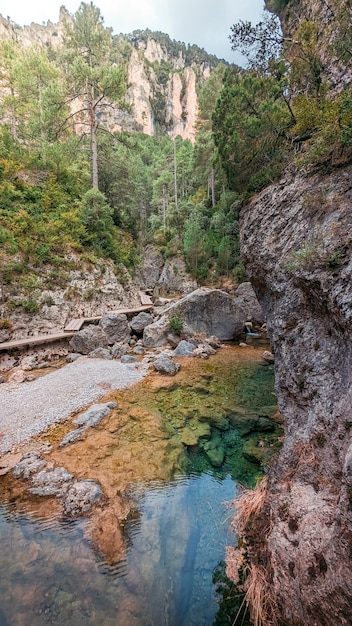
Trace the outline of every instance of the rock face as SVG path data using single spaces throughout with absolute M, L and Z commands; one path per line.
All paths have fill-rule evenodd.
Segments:
M 191 278 L 186 269 L 186 266 L 184 260 L 180 258 L 174 258 L 166 260 L 166 261 L 156 285 L 157 289 L 166 294 L 183 294 L 191 292 L 197 288 L 197 282 Z
M 292 174 L 264 191 L 243 210 L 241 220 L 242 248 L 245 265 L 267 320 L 269 336 L 275 354 L 276 386 L 279 406 L 286 428 L 284 444 L 278 459 L 269 472 L 268 488 L 263 509 L 271 523 L 263 534 L 263 514 L 259 514 L 254 523 L 253 532 L 261 533 L 261 546 L 249 551 L 252 563 L 258 567 L 263 566 L 270 594 L 276 600 L 271 624 L 304 626 L 341 624 L 352 624 L 352 571 L 350 565 L 352 546 L 352 421 L 351 417 L 352 395 L 352 242 L 351 183 L 352 167 L 321 177 L 317 174 L 306 178 Z

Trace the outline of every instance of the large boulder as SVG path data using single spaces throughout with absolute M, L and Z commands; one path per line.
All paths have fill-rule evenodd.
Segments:
M 167 318 L 163 315 L 158 321 L 151 324 L 146 327 L 143 332 L 143 343 L 145 347 L 156 347 L 165 345 L 168 343 L 167 336 L 168 331 L 167 324 Z
M 197 288 L 197 283 L 187 272 L 185 263 L 183 259 L 176 257 L 177 258 L 168 259 L 165 263 L 157 283 L 157 287 L 161 293 L 166 293 L 184 294 L 191 292 Z
M 108 338 L 106 334 L 103 329 L 99 326 L 89 325 L 76 333 L 70 340 L 70 345 L 75 353 L 87 354 L 99 347 L 107 347 L 108 343 Z
M 250 282 L 245 282 L 240 284 L 235 293 L 235 300 L 237 305 L 242 309 L 244 317 L 255 325 L 262 325 L 265 321 L 264 314 L 262 308 L 257 299 L 256 295 L 252 286 Z
M 139 334 L 143 332 L 144 328 L 154 322 L 154 318 L 153 317 L 150 313 L 144 311 L 142 312 L 141 312 L 136 316 L 132 318 L 130 325 L 131 328 L 134 332 Z
M 184 331 L 191 334 L 202 333 L 206 335 L 215 335 L 221 340 L 231 340 L 236 336 L 243 332 L 246 319 L 246 313 L 236 302 L 230 295 L 223 291 L 216 289 L 200 288 L 171 305 L 164 313 L 170 317 L 177 311 L 180 315 L 184 323 Z
M 111 345 L 115 344 L 117 342 L 128 343 L 130 336 L 130 330 L 126 314 L 118 314 L 111 312 L 101 317 L 99 322 L 99 326 L 105 333 L 108 339 L 108 344 Z

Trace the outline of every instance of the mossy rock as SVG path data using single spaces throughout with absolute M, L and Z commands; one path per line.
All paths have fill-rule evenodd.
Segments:
M 269 461 L 273 454 L 273 449 L 266 446 L 264 441 L 259 440 L 256 438 L 250 438 L 245 440 L 243 446 L 243 456 L 249 461 L 258 465 L 265 465 Z
M 217 436 L 206 442 L 201 446 L 206 456 L 213 467 L 220 467 L 224 464 L 225 454 L 226 448 L 220 436 Z
M 214 427 L 222 431 L 228 430 L 230 425 L 227 416 L 219 410 L 215 407 L 202 407 L 198 412 L 199 420 L 202 422 L 206 421 L 210 423 Z
M 198 444 L 200 438 L 209 438 L 211 435 L 211 429 L 209 423 L 202 423 L 198 422 L 192 429 L 192 424 L 183 429 L 181 435 L 181 442 L 188 446 L 193 446 Z

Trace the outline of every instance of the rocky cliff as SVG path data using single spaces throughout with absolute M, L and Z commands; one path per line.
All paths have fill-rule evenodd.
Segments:
M 267 584 L 274 601 L 275 617 L 271 623 L 293 626 L 352 624 L 352 575 L 350 564 L 352 549 L 352 441 L 351 437 L 352 377 L 352 212 L 352 166 L 324 175 L 289 174 L 278 183 L 263 191 L 242 213 L 242 247 L 246 268 L 265 313 L 276 364 L 276 388 L 280 410 L 286 427 L 284 445 L 275 466 L 271 468 L 263 508 L 268 523 L 265 538 L 259 548 L 248 547 L 254 562 L 263 566 Z M 255 525 L 262 528 L 263 516 L 258 514 L 251 531 L 255 533 Z
M 268 473 L 268 478 L 251 498 L 247 496 L 239 503 L 238 527 L 242 534 L 248 560 L 247 599 L 261 626 L 317 626 L 347 625 L 352 623 L 352 574 L 350 564 L 352 549 L 352 441 L 351 437 L 352 377 L 352 212 L 352 167 L 345 158 L 344 166 L 298 169 L 292 164 L 280 181 L 261 192 L 241 212 L 241 241 L 244 264 L 267 319 L 268 331 L 275 357 L 276 387 L 279 407 L 285 426 L 285 434 L 282 450 Z M 280 15 L 285 38 L 294 42 L 310 33 L 312 46 L 311 69 L 314 62 L 332 97 L 350 82 L 350 72 L 342 57 L 337 56 L 335 43 L 341 35 L 344 14 L 336 21 L 337 12 L 344 10 L 344 3 L 313 0 L 279 2 L 268 0 L 269 6 L 284 7 Z M 242 556 L 237 554 L 235 559 L 240 566 Z
M 126 100 L 130 110 L 122 110 L 112 103 L 108 112 L 104 117 L 104 121 L 110 132 L 125 130 L 137 130 L 149 135 L 154 135 L 161 130 L 168 133 L 173 138 L 179 135 L 184 139 L 195 140 L 195 128 L 198 112 L 198 103 L 197 88 L 208 76 L 219 60 L 194 46 L 190 48 L 180 43 L 172 41 L 166 34 L 147 31 L 137 31 L 129 35 L 120 35 L 114 37 L 117 49 L 123 49 L 123 56 L 127 63 L 128 88 Z M 59 23 L 55 24 L 49 21 L 42 25 L 33 23 L 22 28 L 0 15 L 0 39 L 10 39 L 20 42 L 26 46 L 35 45 L 56 49 L 62 45 L 64 29 L 64 21 L 71 18 L 65 8 L 61 6 Z

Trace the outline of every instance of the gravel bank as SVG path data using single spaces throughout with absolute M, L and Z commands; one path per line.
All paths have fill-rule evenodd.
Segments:
M 21 444 L 43 431 L 51 425 L 66 419 L 73 413 L 86 407 L 104 395 L 110 390 L 122 389 L 141 380 L 147 373 L 143 370 L 137 370 L 133 366 L 115 361 L 99 359 L 90 359 L 83 357 L 78 360 L 31 382 L 26 382 L 17 386 L 7 383 L 0 384 L 0 454 L 11 451 Z

